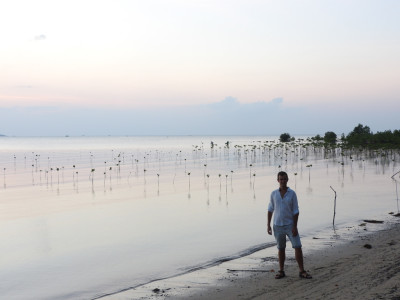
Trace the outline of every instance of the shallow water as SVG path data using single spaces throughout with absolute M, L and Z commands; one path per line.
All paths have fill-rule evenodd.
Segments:
M 280 169 L 288 171 L 290 179 L 289 184 L 298 194 L 301 214 L 299 224 L 302 235 L 308 236 L 332 225 L 334 194 L 330 186 L 337 191 L 336 226 L 371 218 L 378 218 L 398 209 L 395 181 L 389 177 L 399 169 L 398 155 L 369 157 L 359 155 L 352 159 L 338 155 L 325 159 L 322 153 L 301 149 L 295 151 L 267 150 L 260 146 L 267 140 L 276 140 L 276 137 L 105 137 L 51 138 L 0 138 L 0 166 L 3 173 L 0 191 L 0 244 L 2 251 L 0 259 L 0 294 L 7 299 L 89 299 L 187 271 L 193 268 L 251 252 L 274 242 L 266 232 L 266 211 L 270 192 L 277 187 L 276 174 Z M 223 146 L 229 140 L 229 149 Z M 216 144 L 210 149 L 211 140 Z

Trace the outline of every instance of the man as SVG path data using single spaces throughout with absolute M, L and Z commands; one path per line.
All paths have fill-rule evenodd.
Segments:
M 284 267 L 286 243 L 286 236 L 288 236 L 295 251 L 295 257 L 299 267 L 299 274 L 300 278 L 310 279 L 313 277 L 304 270 L 302 247 L 297 227 L 299 213 L 297 197 L 295 192 L 287 186 L 288 176 L 286 172 L 280 171 L 277 176 L 277 180 L 279 184 L 279 189 L 275 190 L 271 193 L 270 202 L 268 208 L 268 234 L 272 236 L 271 223 L 272 216 L 274 213 L 274 218 L 273 229 L 275 238 L 277 242 L 279 265 L 280 269 L 274 278 L 279 279 L 285 277 Z

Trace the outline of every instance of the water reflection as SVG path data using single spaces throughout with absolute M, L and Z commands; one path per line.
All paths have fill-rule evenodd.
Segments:
M 306 189 L 306 191 L 307 195 L 311 195 L 313 191 L 314 190 L 310 187 L 312 186 L 308 186 Z
M 340 235 L 337 231 L 337 228 L 334 224 L 333 227 L 333 234 L 331 235 L 331 239 L 336 240 L 340 240 L 341 236 Z

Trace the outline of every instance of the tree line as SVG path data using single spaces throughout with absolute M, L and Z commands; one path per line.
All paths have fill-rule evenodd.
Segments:
M 341 135 L 340 139 L 338 139 L 337 134 L 332 131 L 326 131 L 323 137 L 318 134 L 310 139 L 317 142 L 322 142 L 329 145 L 335 145 L 339 142 L 348 146 L 353 147 L 380 148 L 400 148 L 400 130 L 387 130 L 380 132 L 373 133 L 369 126 L 365 126 L 359 123 L 353 130 L 346 135 L 344 134 Z M 280 142 L 289 142 L 295 139 L 288 133 L 284 133 L 280 135 Z

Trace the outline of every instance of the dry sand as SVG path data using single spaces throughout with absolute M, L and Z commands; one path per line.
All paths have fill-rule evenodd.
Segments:
M 299 279 L 297 265 L 289 249 L 286 266 L 286 277 L 278 280 L 274 279 L 275 272 L 278 264 L 276 257 L 271 256 L 271 249 L 263 250 L 244 258 L 231 261 L 209 268 L 176 277 L 154 282 L 140 287 L 107 297 L 106 299 L 253 299 L 261 300 L 266 299 L 400 299 L 400 224 L 397 220 L 389 226 L 387 224 L 374 233 L 363 234 L 371 229 L 375 230 L 380 225 L 371 224 L 355 229 L 363 233 L 356 236 L 353 240 L 345 242 L 335 242 L 315 251 L 305 251 L 305 265 L 312 275 L 314 279 Z M 364 247 L 370 244 L 370 248 Z

